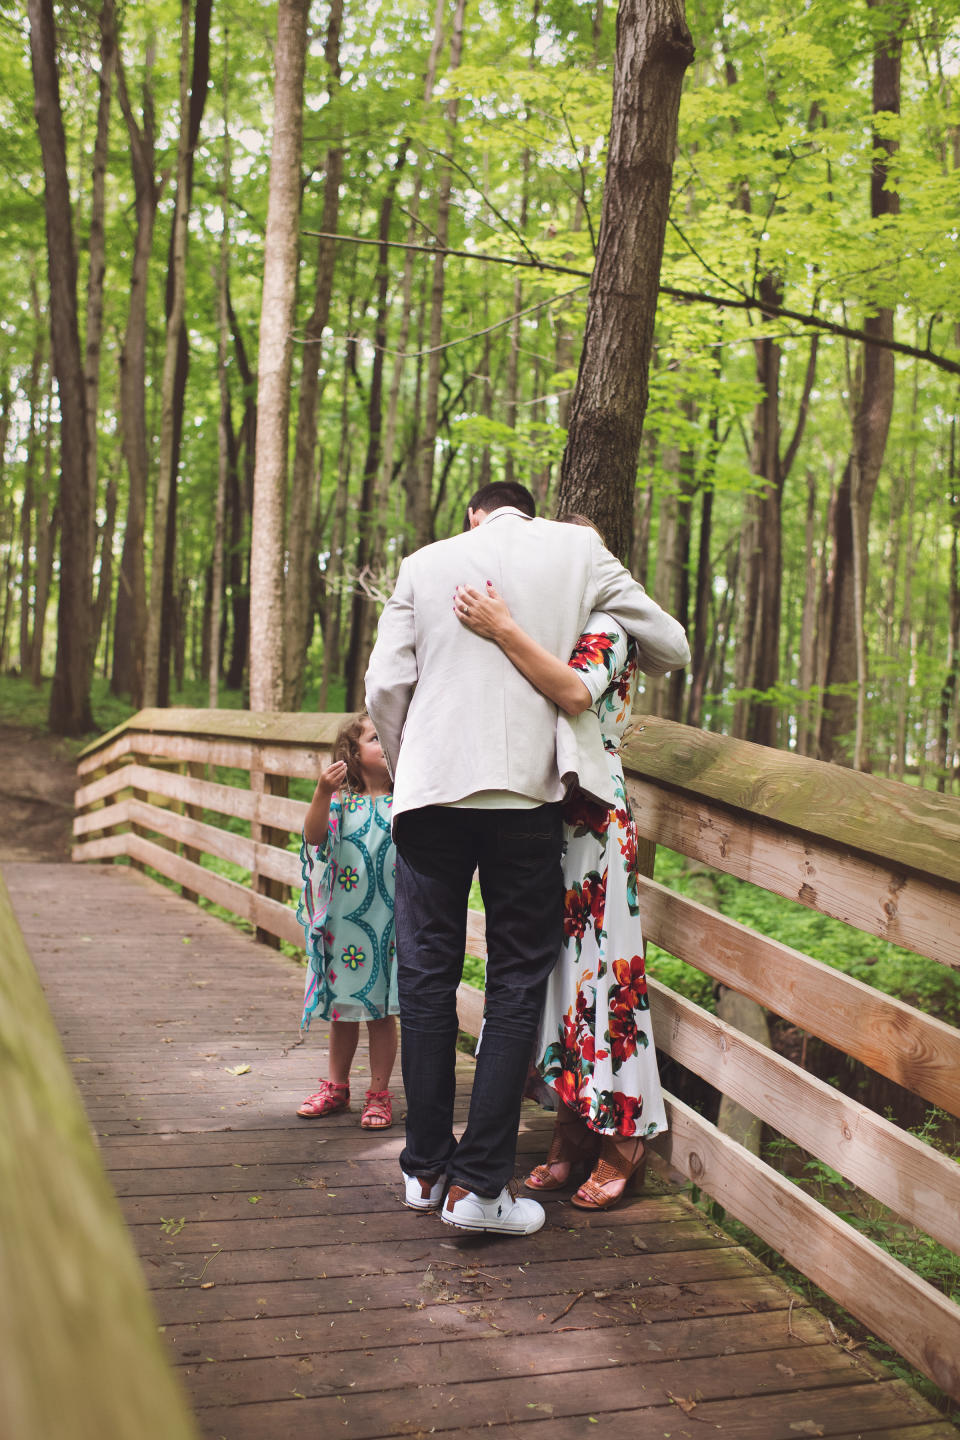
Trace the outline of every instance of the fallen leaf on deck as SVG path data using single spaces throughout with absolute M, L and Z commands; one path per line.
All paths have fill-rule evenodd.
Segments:
M 233 1067 L 224 1067 L 225 1071 L 235 1076 L 239 1076 L 250 1072 L 251 1068 L 250 1064 L 243 1064 Z
M 677 1405 L 685 1414 L 690 1414 L 695 1409 L 697 1404 L 696 1399 L 680 1397 L 667 1390 L 666 1393 L 670 1401 Z
M 812 1420 L 808 1419 L 803 1421 L 791 1422 L 789 1427 L 791 1431 L 800 1434 L 814 1436 L 824 1436 L 824 1431 L 822 1425 Z

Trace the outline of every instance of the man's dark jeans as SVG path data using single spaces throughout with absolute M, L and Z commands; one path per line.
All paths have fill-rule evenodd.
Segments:
M 401 1030 L 401 1064 L 407 1103 L 406 1146 L 399 1161 L 406 1173 L 428 1178 L 446 1171 L 451 1182 L 491 1198 L 513 1177 L 522 1093 L 538 1028 L 547 981 L 559 955 L 562 932 L 561 816 L 559 804 L 531 809 L 474 810 L 432 806 L 404 813 L 397 819 L 396 928 Z M 456 991 L 462 975 L 469 890 L 477 868 L 486 912 L 487 948 L 485 1025 L 477 1062 L 467 1127 L 458 1144 L 453 1132 L 457 1022 Z

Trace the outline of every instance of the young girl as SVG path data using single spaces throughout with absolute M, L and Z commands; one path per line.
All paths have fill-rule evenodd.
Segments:
M 315 1012 L 330 1022 L 328 1078 L 301 1105 L 296 1114 L 310 1119 L 350 1109 L 349 1072 L 358 1043 L 360 1019 L 367 1022 L 371 1088 L 367 1091 L 360 1124 L 367 1129 L 380 1129 L 393 1124 L 389 1084 L 397 1049 L 396 1017 L 397 1003 L 394 932 L 394 885 L 395 851 L 391 837 L 391 784 L 383 754 L 370 718 L 363 712 L 343 725 L 335 743 L 333 763 L 322 770 L 305 819 L 301 851 L 304 885 L 297 916 L 305 930 L 308 966 L 301 1028 L 307 1029 Z

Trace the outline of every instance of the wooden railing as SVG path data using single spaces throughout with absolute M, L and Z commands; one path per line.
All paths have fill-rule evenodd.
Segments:
M 157 1324 L 133 1247 L 97 1152 L 49 1010 L 14 914 L 5 883 L 0 876 L 0 1318 L 0 1433 L 8 1440 L 196 1440 L 196 1429 L 159 1339 Z
M 640 836 L 950 966 L 960 966 L 960 801 L 648 717 L 623 756 Z M 279 794 L 293 777 L 314 778 L 343 717 L 148 710 L 85 750 L 79 765 L 75 860 L 127 858 L 242 916 L 263 932 L 301 942 L 293 907 L 275 892 L 301 883 L 297 855 L 275 842 L 299 835 L 305 804 Z M 960 1254 L 960 1164 L 660 983 L 650 981 L 657 1047 L 936 1241 Z M 960 1306 L 680 1101 L 668 1096 L 669 1133 L 656 1143 L 662 1156 L 953 1397 L 960 1400 Z M 951 1114 L 960 1114 L 960 1030 L 642 877 L 639 896 L 648 940 Z M 476 1034 L 482 1012 L 482 993 L 462 985 L 459 998 L 462 1027 Z M 225 879 L 200 863 L 203 855 L 228 859 L 250 874 L 249 884 Z M 483 916 L 472 912 L 467 930 L 469 952 L 484 955 Z M 206 817 L 212 814 L 249 823 L 250 836 L 233 834 Z M 219 766 L 240 772 L 239 784 L 212 777 Z

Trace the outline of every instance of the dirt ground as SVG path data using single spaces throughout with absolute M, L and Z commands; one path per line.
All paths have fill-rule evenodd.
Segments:
M 0 862 L 41 860 L 66 861 L 70 858 L 74 790 L 77 784 L 75 755 L 70 746 L 61 739 L 26 728 L 0 727 Z

